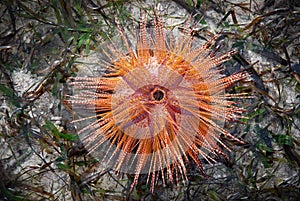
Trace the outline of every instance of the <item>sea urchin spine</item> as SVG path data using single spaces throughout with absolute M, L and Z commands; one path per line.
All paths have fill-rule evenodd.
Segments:
M 80 77 L 75 77 L 70 84 L 77 92 L 67 100 L 78 113 L 84 116 L 75 121 L 81 124 L 79 134 L 86 149 L 106 165 L 117 171 L 135 174 L 132 187 L 136 186 L 140 174 L 147 174 L 152 190 L 160 177 L 164 185 L 166 180 L 176 184 L 179 179 L 187 180 L 185 163 L 192 159 L 203 172 L 199 156 L 210 162 L 214 162 L 212 155 L 224 155 L 219 145 L 229 149 L 219 138 L 220 133 L 241 143 L 241 141 L 222 128 L 217 122 L 228 120 L 234 120 L 240 117 L 242 111 L 232 100 L 240 95 L 225 94 L 223 89 L 248 76 L 242 72 L 226 77 L 222 76 L 217 66 L 231 59 L 234 52 L 232 51 L 222 55 L 215 55 L 213 48 L 218 36 L 214 36 L 201 46 L 190 33 L 174 33 L 164 30 L 160 17 L 155 17 L 155 30 L 147 29 L 145 20 L 141 18 L 140 27 L 135 37 L 131 39 L 124 31 L 116 20 L 121 40 L 116 41 L 112 39 L 101 48 L 99 63 L 106 70 L 101 76 L 88 78 Z

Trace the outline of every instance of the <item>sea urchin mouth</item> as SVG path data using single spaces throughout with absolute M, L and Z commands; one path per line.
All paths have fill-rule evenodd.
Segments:
M 126 34 L 117 22 L 121 40 L 117 42 L 111 41 L 103 47 L 99 62 L 108 71 L 99 77 L 89 78 L 76 78 L 70 83 L 78 92 L 66 100 L 73 105 L 73 109 L 80 108 L 79 114 L 85 115 L 75 122 L 81 123 L 79 132 L 80 138 L 88 151 L 107 165 L 117 171 L 135 174 L 134 181 L 132 187 L 136 185 L 140 174 L 148 174 L 152 189 L 160 176 L 164 184 L 166 179 L 172 182 L 177 182 L 179 174 L 183 180 L 187 180 L 185 163 L 192 159 L 202 171 L 200 156 L 209 161 L 214 161 L 210 154 L 218 155 L 223 153 L 217 144 L 227 148 L 219 139 L 219 134 L 223 134 L 228 137 L 241 142 L 221 127 L 217 122 L 238 118 L 242 110 L 236 107 L 234 102 L 229 99 L 239 95 L 232 96 L 224 93 L 224 89 L 233 83 L 248 76 L 244 73 L 238 73 L 228 77 L 223 77 L 215 67 L 230 59 L 233 52 L 229 52 L 223 55 L 213 56 L 211 48 L 216 41 L 217 36 L 210 39 L 202 46 L 197 45 L 194 38 L 188 33 L 183 33 L 179 36 L 174 37 L 172 32 L 167 32 L 163 29 L 161 19 L 156 16 L 155 21 L 155 31 L 147 31 L 145 20 L 141 20 L 139 33 L 129 42 Z
M 164 100 L 165 95 L 165 91 L 161 89 L 158 87 L 157 87 L 151 92 L 151 96 L 152 100 L 154 100 L 160 102 Z

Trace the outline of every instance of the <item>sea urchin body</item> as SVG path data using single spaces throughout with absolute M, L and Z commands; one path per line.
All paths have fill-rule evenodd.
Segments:
M 229 60 L 234 52 L 229 52 L 223 55 L 216 55 L 212 48 L 218 36 L 213 37 L 201 47 L 190 33 L 177 33 L 175 38 L 173 33 L 164 30 L 160 18 L 156 17 L 154 30 L 147 29 L 145 21 L 141 20 L 137 34 L 131 40 L 117 22 L 121 41 L 111 40 L 101 47 L 99 63 L 105 70 L 101 76 L 88 78 L 80 77 L 74 78 L 70 84 L 77 92 L 67 100 L 78 113 L 84 116 L 75 121 L 81 124 L 79 135 L 86 149 L 103 163 L 117 171 L 135 174 L 132 187 L 136 185 L 140 174 L 147 174 L 152 190 L 160 177 L 164 184 L 166 180 L 176 184 L 179 179 L 186 180 L 186 162 L 192 159 L 202 171 L 200 156 L 209 161 L 214 161 L 210 154 L 219 155 L 223 153 L 219 145 L 228 149 L 219 139 L 219 135 L 223 134 L 232 139 L 241 142 L 221 127 L 217 122 L 236 119 L 240 116 L 241 111 L 231 99 L 239 96 L 224 94 L 224 89 L 239 80 L 244 79 L 247 75 L 243 73 L 239 73 L 226 77 L 222 76 L 216 67 Z

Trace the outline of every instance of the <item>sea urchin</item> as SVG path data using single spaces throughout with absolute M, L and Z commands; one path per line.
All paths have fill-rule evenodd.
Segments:
M 228 149 L 219 138 L 220 133 L 236 141 L 241 142 L 220 126 L 219 122 L 226 120 L 234 120 L 240 117 L 242 111 L 232 99 L 240 96 L 223 93 L 224 89 L 235 82 L 245 78 L 248 74 L 241 72 L 226 77 L 221 75 L 219 65 L 231 59 L 233 51 L 218 56 L 213 48 L 218 36 L 214 36 L 202 45 L 188 32 L 176 32 L 164 30 L 160 17 L 154 19 L 155 29 L 148 29 L 142 15 L 139 26 L 133 38 L 127 35 L 116 20 L 120 35 L 119 39 L 111 39 L 99 49 L 99 66 L 104 69 L 102 75 L 97 77 L 74 77 L 70 83 L 76 92 L 66 100 L 78 114 L 82 116 L 76 121 L 80 128 L 78 132 L 81 140 L 88 151 L 105 165 L 119 172 L 131 173 L 135 175 L 132 187 L 136 186 L 140 174 L 147 174 L 147 182 L 151 182 L 151 191 L 160 178 L 164 185 L 166 180 L 177 184 L 179 179 L 185 181 L 187 180 L 185 163 L 192 159 L 202 171 L 200 156 L 208 161 L 214 162 L 212 155 L 224 155 L 219 145 Z

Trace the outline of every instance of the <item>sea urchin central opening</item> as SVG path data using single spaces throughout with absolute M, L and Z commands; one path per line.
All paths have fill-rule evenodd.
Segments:
M 155 89 L 152 93 L 151 96 L 154 100 L 159 101 L 163 100 L 165 96 L 165 92 L 163 90 L 159 89 Z

